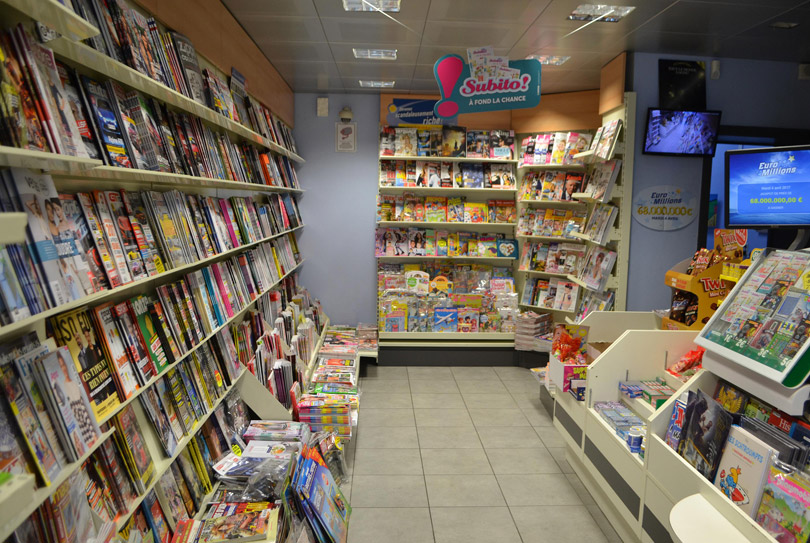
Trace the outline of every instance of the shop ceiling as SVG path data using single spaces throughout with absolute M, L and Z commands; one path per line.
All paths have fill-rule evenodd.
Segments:
M 542 93 L 552 93 L 598 88 L 600 67 L 623 51 L 804 62 L 810 62 L 810 0 L 737 0 L 715 1 L 629 0 L 622 5 L 635 5 L 635 10 L 617 23 L 595 22 L 571 34 L 585 23 L 566 19 L 583 0 L 401 0 L 401 12 L 389 14 L 395 21 L 378 12 L 345 12 L 341 0 L 222 0 L 295 92 L 359 92 L 380 89 L 361 89 L 358 80 L 395 80 L 395 93 L 438 93 L 432 65 L 443 54 L 458 53 L 465 57 L 466 47 L 493 45 L 497 54 L 520 60 L 531 54 L 571 56 L 562 66 L 543 66 Z M 397 49 L 397 60 L 389 61 L 355 59 L 354 48 Z M 789 29 L 773 28 L 786 23 L 798 25 Z

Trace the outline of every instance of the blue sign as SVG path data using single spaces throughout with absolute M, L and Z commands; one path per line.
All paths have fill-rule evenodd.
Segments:
M 389 105 L 385 123 L 389 126 L 412 125 L 453 125 L 457 124 L 457 120 L 456 116 L 444 119 L 435 115 L 434 110 L 437 100 L 433 99 L 410 99 L 394 98 L 391 105 Z
M 438 83 L 442 98 L 435 106 L 434 111 L 438 117 L 446 118 L 465 113 L 533 108 L 539 104 L 541 92 L 541 64 L 536 59 L 509 61 L 508 68 L 486 70 L 477 65 L 474 76 L 469 66 L 459 55 L 447 55 L 440 58 L 434 65 L 434 74 Z

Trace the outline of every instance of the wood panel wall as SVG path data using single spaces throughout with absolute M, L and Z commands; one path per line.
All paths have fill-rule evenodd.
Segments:
M 622 105 L 624 99 L 627 56 L 626 52 L 623 52 L 601 68 L 600 83 L 599 114 L 601 115 L 613 109 Z
M 276 114 L 292 126 L 294 122 L 294 98 L 293 91 L 220 0 L 137 0 L 140 5 L 164 25 L 185 35 L 192 41 L 197 52 L 226 74 L 234 67 L 246 77 L 249 93 L 267 106 Z

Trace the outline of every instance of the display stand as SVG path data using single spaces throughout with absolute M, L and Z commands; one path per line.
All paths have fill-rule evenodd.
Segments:
M 400 349 L 422 349 L 443 351 L 449 348 L 481 348 L 510 349 L 514 347 L 514 333 L 408 332 L 385 332 L 380 326 L 378 357 L 384 361 L 406 356 Z M 469 188 L 459 187 L 417 187 L 383 186 L 378 184 L 379 194 L 402 195 L 407 193 L 422 197 L 438 196 L 447 197 L 465 197 L 468 201 L 485 202 L 489 200 L 515 200 L 516 189 Z M 502 234 L 509 238 L 514 238 L 516 223 L 494 223 L 377 221 L 377 228 L 405 228 L 412 227 L 439 230 Z M 517 258 L 460 256 L 454 257 L 422 256 L 376 256 L 378 264 L 386 263 L 407 264 L 436 261 L 452 264 L 484 264 L 501 267 L 516 269 Z M 495 164 L 517 164 L 515 159 L 469 158 L 465 157 L 429 157 L 379 156 L 380 163 L 391 161 L 411 161 Z M 378 312 L 381 293 L 378 289 Z
M 621 134 L 611 151 L 609 158 L 617 157 L 622 159 L 621 170 L 611 193 L 610 201 L 618 207 L 619 211 L 614 228 L 603 245 L 618 253 L 612 276 L 608 279 L 606 289 L 614 291 L 615 295 L 613 308 L 617 311 L 624 311 L 626 307 L 629 259 L 631 215 L 630 209 L 632 196 L 635 130 L 636 93 L 626 92 L 622 105 L 604 114 L 602 118 L 603 125 L 617 119 L 622 120 Z M 583 194 L 575 193 L 576 202 L 534 201 L 518 200 L 518 214 L 524 207 L 563 207 L 576 206 L 587 207 L 590 215 L 596 202 Z M 521 186 L 523 176 L 526 171 L 549 169 L 576 171 L 589 171 L 596 157 L 591 150 L 575 155 L 575 159 L 585 159 L 585 166 L 565 165 L 550 165 L 523 167 L 519 168 L 518 186 Z M 522 253 L 524 243 L 531 242 L 556 242 L 590 244 L 595 243 L 583 235 L 575 235 L 573 239 L 542 236 L 518 236 Z M 529 277 L 537 276 L 535 271 L 519 270 L 517 274 L 517 284 L 522 300 L 522 294 Z M 524 309 L 536 311 L 551 311 L 537 306 L 521 305 Z M 555 322 L 565 322 L 566 316 L 557 312 L 554 317 Z M 582 286 L 577 303 L 578 307 L 584 290 Z M 567 280 L 582 283 L 568 275 Z M 516 135 L 518 141 L 528 134 Z
M 696 296 L 698 300 L 697 316 L 695 322 L 690 325 L 665 317 L 662 322 L 666 328 L 672 330 L 699 330 L 703 328 L 730 291 L 730 284 L 720 276 L 724 265 L 719 263 L 709 267 L 700 273 L 692 275 L 685 273 L 693 259 L 689 258 L 680 262 L 665 274 L 665 281 L 666 285 L 676 290 L 688 292 Z

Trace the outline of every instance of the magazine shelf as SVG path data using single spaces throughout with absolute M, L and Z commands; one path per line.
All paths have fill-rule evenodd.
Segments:
M 194 519 L 200 521 L 207 511 L 208 507 L 217 491 L 218 491 L 222 481 L 217 480 L 212 486 L 212 491 L 204 496 L 201 502 L 200 510 L 195 514 Z
M 5 483 L 0 487 L 0 526 L 5 526 L 18 513 L 13 503 L 27 503 L 33 500 L 35 489 L 35 475 L 28 473 L 13 475 L 11 479 Z
M 581 202 L 590 204 L 597 203 L 602 203 L 602 199 L 596 199 L 591 196 L 587 193 L 573 193 L 572 197 Z M 611 192 L 610 196 L 609 201 L 614 202 L 622 199 L 623 195 L 620 187 L 614 186 Z
M 575 312 L 571 311 L 566 311 L 558 309 L 554 309 L 542 306 L 533 305 L 527 304 L 519 304 L 522 308 L 530 309 L 536 311 L 541 311 L 548 312 L 560 315 L 575 315 Z
M 428 260 L 439 260 L 453 262 L 465 263 L 470 262 L 488 264 L 499 266 L 511 266 L 515 259 L 510 257 L 471 257 L 467 256 L 457 257 L 421 256 L 384 256 L 376 258 L 380 262 L 401 263 L 416 262 Z
M 515 164 L 519 161 L 516 159 L 485 158 L 459 157 L 440 157 L 436 156 L 432 157 L 428 156 L 380 156 L 379 159 L 386 161 L 411 160 L 438 162 L 455 162 L 478 163 L 502 163 Z
M 379 340 L 436 340 L 440 339 L 455 340 L 484 341 L 495 341 L 497 340 L 514 341 L 514 333 L 494 332 L 480 332 L 476 333 L 454 332 L 385 332 L 381 331 L 379 334 Z
M 518 202 L 526 204 L 532 207 L 555 208 L 571 208 L 584 207 L 584 203 L 578 201 L 564 200 L 546 200 L 526 199 L 522 199 Z
M 301 157 L 244 126 L 185 96 L 125 65 L 114 60 L 82 43 L 71 41 L 64 38 L 60 38 L 47 43 L 48 47 L 52 49 L 55 55 L 83 71 L 97 77 L 112 79 L 164 102 L 168 105 L 194 115 L 203 121 L 251 143 L 262 146 L 274 152 L 287 157 L 296 162 L 304 162 Z
M 296 228 L 253 242 L 183 266 L 167 270 L 163 273 L 148 277 L 117 287 L 83 297 L 36 314 L 17 322 L 0 327 L 0 339 L 4 339 L 17 334 L 33 329 L 50 317 L 87 305 L 97 305 L 103 302 L 112 300 L 117 301 L 142 293 L 154 291 L 157 286 L 173 278 L 184 274 L 239 253 L 249 248 L 303 228 L 304 224 Z M 291 270 L 288 274 L 302 264 L 304 260 Z
M 568 243 L 584 243 L 584 241 L 574 238 L 568 238 L 556 236 L 547 236 L 525 235 L 520 235 L 520 234 L 515 237 L 520 240 L 529 241 L 551 242 Z
M 100 435 L 93 446 L 89 448 L 76 462 L 71 462 L 64 467 L 57 477 L 52 480 L 50 485 L 35 489 L 32 497 L 28 502 L 17 499 L 5 504 L 3 508 L 3 516 L 11 520 L 0 525 L 0 540 L 4 541 L 13 533 L 16 528 L 51 496 L 55 493 L 59 486 L 63 483 L 75 472 L 80 469 L 86 460 L 113 434 L 114 430 L 109 430 Z
M 318 357 L 319 352 L 323 344 L 330 321 L 327 315 L 326 317 L 322 329 L 320 336 L 313 350 L 313 352 L 309 362 L 307 366 L 306 383 L 310 383 L 311 375 L 315 368 Z
M 378 191 L 382 194 L 414 194 L 420 196 L 465 196 L 474 200 L 483 199 L 515 199 L 516 189 L 512 188 L 503 189 L 489 188 L 439 187 L 415 187 L 393 186 L 380 186 Z
M 239 320 L 253 305 L 258 299 L 281 282 L 281 280 L 272 285 L 236 313 L 222 325 L 215 329 L 191 349 L 182 354 L 182 356 L 169 365 L 158 375 L 152 378 L 145 384 L 137 390 L 127 399 L 123 401 L 113 410 L 102 419 L 98 421 L 99 425 L 109 421 L 119 412 L 132 402 L 151 386 L 158 380 L 165 376 L 166 372 L 179 364 L 220 332 Z M 282 280 L 294 271 L 297 267 L 285 274 Z
M 266 193 L 283 193 L 302 194 L 304 190 L 277 186 L 272 186 L 259 183 L 252 183 L 163 172 L 107 166 L 102 166 L 75 173 L 56 171 L 52 173 L 55 181 L 63 186 L 70 186 L 69 180 L 88 180 L 96 184 L 102 182 L 113 182 L 118 189 L 122 184 L 141 190 L 147 190 L 151 188 L 164 188 L 169 187 L 181 189 L 187 189 L 193 187 L 261 192 Z M 100 188 L 95 184 L 93 188 Z
M 68 7 L 56 0 L 2 0 L 2 4 L 18 11 L 31 19 L 41 22 L 54 30 L 67 37 L 76 40 L 81 40 L 96 36 L 100 33 L 100 30 L 85 20 Z
M 99 160 L 81 158 L 63 154 L 25 149 L 7 146 L 0 146 L 0 166 L 26 168 L 38 170 L 56 170 L 76 172 L 97 167 L 104 164 Z
M 557 278 L 567 278 L 567 274 L 540 271 L 519 269 L 518 272 L 526 274 L 529 276 L 537 277 L 550 278 L 556 277 Z
M 717 512 L 708 500 L 699 494 L 693 494 L 677 503 L 672 509 L 670 514 L 671 524 L 677 538 L 683 543 L 699 542 L 708 540 L 715 541 L 723 541 L 729 543 L 745 543 L 749 541 L 728 519 Z
M 607 247 L 611 243 L 620 239 L 621 235 L 619 229 L 613 228 L 610 232 L 607 240 L 603 243 L 599 243 L 593 240 L 585 234 L 575 233 L 570 234 L 575 237 L 575 238 L 588 244 L 597 245 L 603 247 Z
M 586 167 L 584 165 L 574 164 L 538 164 L 534 165 L 525 165 L 519 166 L 519 170 L 555 170 L 578 171 L 585 171 Z
M 157 482 L 191 441 L 197 432 L 213 413 L 226 397 L 228 393 L 238 387 L 240 381 L 244 379 L 248 371 L 243 367 L 240 374 L 234 380 L 231 385 L 221 397 L 215 402 L 213 406 L 197 423 L 190 433 L 177 443 L 175 453 L 170 457 L 157 457 L 153 454 L 161 447 L 152 451 L 154 466 L 154 476 L 152 482 L 146 487 L 145 492 L 141 494 L 130 504 L 127 512 L 119 517 L 116 522 L 116 532 L 120 531 L 134 511 L 136 511 L 148 493 L 153 490 Z M 140 408 L 136 413 L 138 423 L 147 435 L 146 440 L 155 432 L 151 423 Z M 157 436 L 153 436 L 156 441 Z
M 411 221 L 379 221 L 376 226 L 383 228 L 408 227 L 416 227 L 458 231 L 466 231 L 502 233 L 511 233 L 515 227 L 517 223 L 495 223 L 441 222 Z
M 25 230 L 27 223 L 27 214 L 20 212 L 5 212 L 0 214 L 0 245 L 4 245 L 14 243 L 25 243 Z

